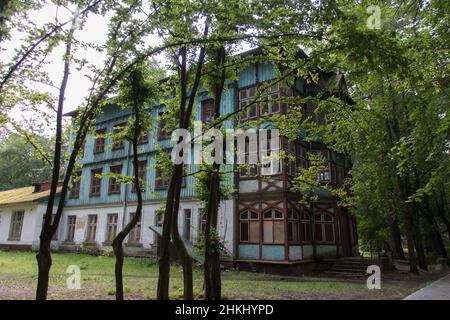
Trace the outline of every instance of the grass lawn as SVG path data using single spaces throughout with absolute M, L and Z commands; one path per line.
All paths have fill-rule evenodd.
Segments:
M 228 299 L 400 299 L 439 277 L 436 273 L 430 273 L 414 276 L 402 272 L 388 273 L 382 280 L 382 290 L 368 290 L 364 279 L 358 280 L 326 278 L 322 277 L 284 277 L 265 274 L 231 271 L 224 271 L 222 275 L 224 297 Z M 84 254 L 62 253 L 53 253 L 53 265 L 51 271 L 49 294 L 49 299 L 114 299 L 114 258 L 107 256 L 93 256 Z M 33 299 L 37 276 L 37 269 L 35 253 L 28 252 L 0 251 L 0 299 Z M 157 285 L 158 269 L 156 260 L 148 258 L 125 258 L 124 274 L 125 299 L 154 299 Z M 180 298 L 182 294 L 182 272 L 179 266 L 173 265 L 171 269 L 171 278 L 170 287 L 172 298 Z M 80 267 L 81 273 L 81 290 L 67 290 L 66 280 L 69 275 L 66 271 L 69 265 L 76 265 Z M 202 275 L 200 267 L 194 269 L 194 285 L 197 298 L 201 298 L 202 286 Z

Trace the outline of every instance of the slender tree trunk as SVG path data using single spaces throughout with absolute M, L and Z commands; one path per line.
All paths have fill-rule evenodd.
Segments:
M 393 259 L 398 259 L 405 260 L 405 257 L 402 245 L 401 238 L 400 229 L 398 223 L 397 217 L 395 216 L 391 216 L 389 220 L 389 224 L 390 242 L 393 254 Z
M 176 195 L 176 185 L 178 177 L 182 175 L 182 165 L 173 165 L 172 174 L 169 185 L 163 223 L 163 232 L 160 245 L 159 268 L 159 272 L 157 292 L 157 300 L 169 300 L 170 261 L 170 251 L 169 253 L 171 229 L 174 206 L 174 199 Z
M 183 295 L 184 300 L 193 300 L 194 297 L 193 292 L 193 272 L 192 259 L 187 250 L 181 238 L 179 233 L 178 222 L 178 216 L 181 186 L 181 176 L 178 180 L 176 195 L 174 202 L 173 220 L 172 229 L 172 239 L 175 248 L 179 254 L 182 263 L 183 273 L 184 290 Z
M 176 203 L 175 198 L 179 196 L 181 189 L 177 187 L 177 183 L 181 183 L 180 178 L 183 174 L 183 164 L 176 164 L 172 166 L 172 173 L 168 189 L 163 224 L 163 233 L 161 239 L 161 243 L 159 261 L 159 271 L 157 293 L 157 300 L 169 300 L 170 256 L 169 250 L 172 231 L 173 217 L 174 209 L 179 206 Z M 180 70 L 180 87 L 181 91 L 179 116 L 181 129 L 187 129 L 189 125 L 195 100 L 200 82 L 206 52 L 206 48 L 204 45 L 200 50 L 193 83 L 191 90 L 187 107 L 186 108 L 187 90 L 187 79 L 186 64 L 187 60 L 186 55 L 187 50 L 184 46 L 180 49 L 180 53 L 182 60 Z M 209 24 L 209 19 L 205 23 L 204 36 L 208 36 Z M 186 295 L 191 290 L 188 288 L 183 288 Z M 187 273 L 190 269 L 183 269 Z
M 49 274 L 52 263 L 50 248 L 52 238 L 57 229 L 59 218 L 52 222 L 52 217 L 54 204 L 58 186 L 61 163 L 62 129 L 62 120 L 66 87 L 69 78 L 73 36 L 75 32 L 79 9 L 76 10 L 72 21 L 72 25 L 67 38 L 66 44 L 64 70 L 63 77 L 60 88 L 59 93 L 56 121 L 55 146 L 54 151 L 51 185 L 48 201 L 40 236 L 40 241 L 38 253 L 36 257 L 38 265 L 38 280 L 36 292 L 36 300 L 46 300 L 48 291 Z
M 221 283 L 220 260 L 220 249 L 219 236 L 217 228 L 219 207 L 220 203 L 220 163 L 213 163 L 212 168 L 207 207 L 207 213 L 205 233 L 205 250 L 204 273 L 205 295 L 205 299 L 209 299 L 219 300 L 221 297 Z M 217 81 L 214 86 L 214 119 L 218 119 L 221 115 L 220 110 L 221 101 L 225 80 L 225 68 L 223 67 L 225 63 L 226 53 L 224 47 L 219 47 L 216 52 L 215 63 L 218 67 L 222 66 L 220 73 L 218 74 Z M 212 239 L 213 230 L 216 238 Z
M 137 205 L 135 213 L 131 220 L 115 238 L 112 244 L 114 253 L 116 258 L 115 269 L 116 291 L 116 300 L 124 300 L 123 285 L 123 265 L 124 261 L 123 246 L 123 242 L 126 237 L 137 224 L 142 215 L 142 195 L 141 182 L 139 178 L 139 166 L 138 141 L 141 134 L 141 128 L 140 105 L 140 101 L 134 100 L 134 110 L 135 120 L 133 136 L 132 140 L 133 156 L 134 185 L 137 199 Z M 136 91 L 134 95 L 136 98 L 139 93 L 139 86 L 140 76 L 136 70 L 131 77 L 133 91 Z
M 413 238 L 418 260 L 418 264 L 420 268 L 424 270 L 428 270 L 425 252 L 423 244 L 423 241 L 420 228 L 418 224 L 417 218 L 417 210 L 412 210 L 415 212 L 413 216 L 413 220 L 414 236 Z

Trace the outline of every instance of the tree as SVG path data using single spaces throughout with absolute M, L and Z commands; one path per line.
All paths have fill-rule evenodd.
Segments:
M 132 218 L 128 223 L 118 234 L 113 241 L 112 245 L 116 259 L 115 269 L 116 289 L 116 300 L 123 300 L 123 279 L 122 272 L 124 259 L 123 250 L 123 242 L 125 238 L 141 219 L 143 202 L 142 201 L 142 195 L 146 187 L 141 178 L 140 180 L 139 164 L 138 143 L 142 135 L 150 131 L 151 121 L 151 108 L 149 107 L 150 99 L 157 97 L 157 83 L 152 83 L 148 77 L 151 69 L 148 65 L 137 65 L 135 69 L 128 74 L 121 83 L 119 96 L 112 100 L 124 108 L 132 108 L 134 118 L 128 120 L 128 128 L 124 128 L 125 132 L 119 135 L 119 139 L 124 137 L 132 143 L 133 157 L 133 182 L 134 188 L 137 198 L 137 205 L 136 210 Z
M 0 190 L 4 190 L 21 187 L 29 186 L 33 183 L 48 180 L 51 175 L 51 168 L 48 163 L 44 160 L 34 147 L 29 144 L 27 139 L 16 133 L 9 133 L 0 143 Z M 44 150 L 45 154 L 51 154 L 52 151 L 49 147 L 52 141 L 44 136 L 36 136 L 37 143 L 43 146 L 47 146 L 47 150 Z

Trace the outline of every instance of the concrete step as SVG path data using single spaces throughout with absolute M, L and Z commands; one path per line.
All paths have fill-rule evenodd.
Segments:
M 348 268 L 334 267 L 329 270 L 331 271 L 339 272 L 350 273 L 359 273 L 364 274 L 366 273 L 366 269 L 364 268 L 359 269 L 353 268 Z
M 328 276 L 340 277 L 351 278 L 360 278 L 365 277 L 365 274 L 349 272 L 331 271 L 330 269 L 329 271 L 325 271 L 325 274 Z

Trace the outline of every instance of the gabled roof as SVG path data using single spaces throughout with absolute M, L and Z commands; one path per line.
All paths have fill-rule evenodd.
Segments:
M 38 192 L 34 192 L 35 190 L 35 186 L 28 186 L 30 187 L 25 187 L 8 190 L 0 192 L 0 205 L 8 205 L 20 203 L 31 203 L 36 202 L 49 196 L 51 190 L 46 190 Z M 60 186 L 57 190 L 58 194 L 61 189 Z

